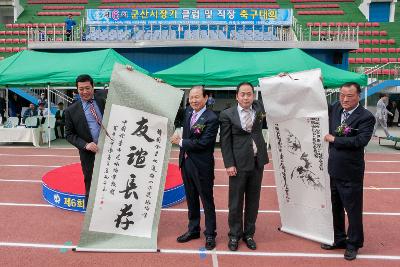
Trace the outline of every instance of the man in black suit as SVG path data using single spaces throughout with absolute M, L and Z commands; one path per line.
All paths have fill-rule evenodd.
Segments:
M 203 86 L 195 86 L 190 90 L 189 97 L 190 108 L 189 106 L 185 112 L 182 138 L 175 134 L 171 139 L 171 142 L 180 146 L 179 163 L 185 188 L 188 211 L 188 231 L 177 238 L 178 242 L 183 243 L 200 237 L 200 207 L 199 196 L 204 209 L 206 230 L 204 232 L 206 238 L 206 242 L 205 246 L 207 250 L 212 250 L 216 245 L 215 239 L 216 235 L 216 215 L 213 195 L 214 177 L 214 150 L 218 128 L 218 118 L 214 112 L 206 108 L 207 96 Z
M 55 120 L 56 118 L 55 127 L 55 134 L 56 138 L 64 138 L 65 117 L 64 105 L 61 101 L 59 104 L 58 102 L 58 109 L 55 114 Z M 59 135 L 58 128 L 60 128 L 61 137 L 60 135 Z
M 86 207 L 89 195 L 95 158 L 95 154 L 98 152 L 98 148 L 97 144 L 101 128 L 101 123 L 106 101 L 103 97 L 94 94 L 94 87 L 93 79 L 88 75 L 84 74 L 77 77 L 76 81 L 76 85 L 81 101 L 78 101 L 69 106 L 65 111 L 65 127 L 66 139 L 72 144 L 77 147 L 79 151 L 82 169 L 84 175 L 85 189 L 85 207 Z
M 249 83 L 245 82 L 237 85 L 236 97 L 238 104 L 221 112 L 219 120 L 221 125 L 220 134 L 220 140 L 223 159 L 226 170 L 229 177 L 229 210 L 228 221 L 230 230 L 228 248 L 232 251 L 238 250 L 239 239 L 242 238 L 250 249 L 255 250 L 256 246 L 254 239 L 256 219 L 258 214 L 260 194 L 264 165 L 269 162 L 266 145 L 262 133 L 262 126 L 265 113 L 263 106 L 259 101 L 255 100 L 254 87 Z M 245 206 L 244 221 L 243 226 L 243 206 Z
M 373 114 L 359 105 L 361 89 L 357 83 L 347 83 L 341 86 L 340 93 L 340 102 L 329 107 L 329 133 L 324 137 L 325 141 L 329 142 L 329 152 L 328 171 L 330 176 L 332 205 L 334 232 L 334 245 L 321 244 L 321 248 L 330 250 L 340 248 L 346 249 L 344 255 L 345 260 L 352 260 L 356 258 L 359 248 L 363 247 L 364 240 L 362 219 L 363 187 L 363 182 L 365 166 L 364 157 L 364 148 L 370 141 L 374 127 L 375 121 Z M 347 235 L 345 228 L 345 210 L 347 213 L 349 225 L 348 226 Z

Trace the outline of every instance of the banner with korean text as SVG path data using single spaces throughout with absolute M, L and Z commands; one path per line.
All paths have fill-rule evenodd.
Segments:
M 165 25 L 192 24 L 196 25 L 203 24 L 249 25 L 268 25 L 291 26 L 293 17 L 291 9 L 282 9 L 244 8 L 134 8 L 130 9 L 86 9 L 86 25 Z
M 328 155 L 328 143 L 323 140 L 324 136 L 329 132 L 327 103 L 321 79 L 321 69 L 312 70 L 294 73 L 280 77 L 278 76 L 260 79 L 260 87 L 270 133 L 273 162 L 280 213 L 282 231 L 326 244 L 332 244 L 334 238 L 331 202 L 330 181 L 327 169 Z
M 136 71 L 131 71 L 120 65 L 116 64 L 112 76 L 103 121 L 107 131 L 102 130 L 99 139 L 99 152 L 96 156 L 89 201 L 81 236 L 77 251 L 146 252 L 157 252 L 157 235 L 165 180 L 171 147 L 169 140 L 174 131 L 173 123 L 183 94 L 180 90 L 163 83 L 159 83 L 152 78 Z

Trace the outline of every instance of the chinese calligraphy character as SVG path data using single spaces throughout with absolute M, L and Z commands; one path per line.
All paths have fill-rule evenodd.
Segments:
M 134 198 L 137 199 L 138 199 L 138 195 L 136 191 L 134 191 L 137 187 L 135 180 L 136 176 L 133 174 L 131 174 L 131 179 L 127 181 L 126 188 L 126 189 L 122 191 L 118 191 L 121 193 L 125 193 L 124 196 L 125 199 L 129 199 L 132 194 L 133 194 Z
M 128 219 L 130 218 L 127 218 L 133 215 L 133 213 L 134 212 L 130 211 L 132 207 L 132 204 L 129 205 L 125 204 L 124 203 L 125 207 L 120 210 L 121 212 L 121 214 L 117 215 L 117 218 L 113 221 L 116 222 L 116 228 L 119 228 L 120 224 L 122 224 L 126 226 L 122 227 L 123 230 L 127 230 L 129 228 L 130 224 L 134 224 L 134 222 Z M 123 217 L 127 217 L 124 219 L 126 220 L 122 222 Z
M 144 148 L 141 148 L 141 149 L 134 152 L 136 149 L 136 147 L 135 146 L 131 146 L 130 148 L 133 152 L 127 155 L 129 158 L 127 162 L 128 165 L 132 165 L 134 162 L 134 166 L 137 168 L 141 168 L 145 167 L 145 163 L 146 157 L 144 156 L 148 155 L 148 152 L 142 149 Z
M 145 124 L 149 121 L 143 117 L 142 116 L 142 120 L 136 123 L 137 124 L 140 126 L 131 134 L 133 135 L 137 135 L 139 137 L 143 136 L 148 142 L 152 142 L 155 140 L 147 136 L 148 126 L 146 125 Z

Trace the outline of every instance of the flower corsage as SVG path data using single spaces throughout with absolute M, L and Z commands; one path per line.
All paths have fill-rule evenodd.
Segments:
M 197 136 L 201 135 L 205 127 L 205 125 L 201 124 L 197 124 L 192 127 L 195 135 L 199 135 Z
M 338 126 L 335 132 L 336 132 L 338 136 L 344 136 L 344 137 L 348 136 L 351 132 L 353 130 L 357 131 L 359 129 L 355 129 L 349 126 L 345 123 L 342 123 L 342 124 Z

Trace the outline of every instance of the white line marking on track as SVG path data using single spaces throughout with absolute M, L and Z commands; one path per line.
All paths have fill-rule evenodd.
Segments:
M 313 253 L 291 252 L 244 252 L 238 251 L 234 252 L 230 251 L 212 250 L 214 251 L 202 251 L 202 253 L 207 254 L 242 256 L 250 256 L 273 257 L 295 257 L 318 258 L 343 258 L 343 254 L 333 254 Z M 0 242 L 0 246 L 5 247 L 16 247 L 39 248 L 62 249 L 62 248 L 71 249 L 76 248 L 76 246 L 72 245 L 51 244 L 31 243 L 4 242 Z M 396 255 L 384 255 L 364 254 L 360 254 L 356 256 L 359 259 L 392 260 L 400 260 L 400 256 Z M 160 249 L 160 253 L 171 254 L 199 254 L 199 250 L 181 249 Z
M 18 180 L 4 179 L 0 179 L 0 182 L 18 182 L 33 183 L 42 183 L 42 180 Z
M 14 203 L 0 202 L 0 206 L 6 206 L 27 207 L 54 207 L 54 206 L 47 204 L 43 204 L 23 203 Z M 363 212 L 364 215 L 368 215 L 389 216 L 400 216 L 400 213 L 395 213 L 375 212 Z M 163 208 L 160 210 L 164 211 L 173 212 L 187 212 L 188 210 L 184 208 Z M 257 212 L 262 213 L 273 213 L 275 214 L 280 213 L 279 210 L 260 210 Z M 228 209 L 216 209 L 216 212 L 223 213 L 228 213 Z M 202 208 L 200 212 L 203 212 Z
M 218 267 L 218 260 L 217 256 L 218 252 L 217 253 L 216 249 L 213 249 L 210 254 L 211 254 L 212 259 L 213 267 Z
M 63 167 L 60 165 L 20 165 L 4 164 L 0 164 L 0 167 L 31 167 L 48 168 L 54 168 Z
M 15 157 L 46 157 L 63 158 L 79 158 L 79 156 L 73 155 L 61 155 L 43 154 L 0 154 L 0 156 Z
M 51 207 L 53 208 L 54 206 L 47 204 L 41 204 L 25 203 L 12 203 L 0 202 L 0 206 L 11 206 L 28 207 Z
M 362 188 L 365 190 L 378 190 L 376 191 L 383 190 L 400 190 L 400 188 L 399 187 L 387 188 L 381 187 L 370 186 Z M 276 188 L 276 186 L 272 185 L 263 185 L 260 187 L 265 188 Z M 214 187 L 229 187 L 229 185 L 221 184 L 215 184 Z
M 333 254 L 311 253 L 284 252 L 246 252 L 234 251 L 236 252 L 228 251 L 223 251 L 220 250 L 216 251 L 216 255 L 222 255 L 245 256 L 253 256 L 276 257 L 296 257 L 319 258 L 343 258 L 343 254 Z M 391 260 L 400 260 L 400 256 L 394 255 L 367 255 L 359 254 L 356 258 L 365 259 L 370 259 Z M 167 249 L 160 249 L 160 253 L 181 254 L 197 254 L 200 253 L 196 250 L 189 250 Z M 204 251 L 205 254 L 212 254 L 212 251 Z

